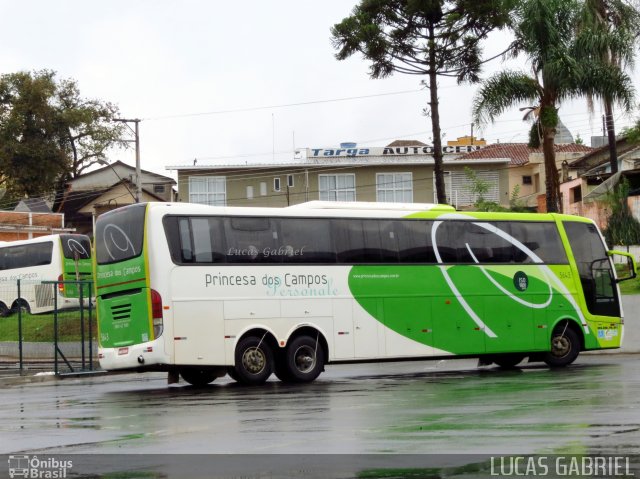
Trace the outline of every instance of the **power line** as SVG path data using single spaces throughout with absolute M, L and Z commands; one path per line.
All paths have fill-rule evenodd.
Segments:
M 422 88 L 415 90 L 408 90 L 375 94 L 319 100 L 282 104 L 260 106 L 241 108 L 222 110 L 215 110 L 202 112 L 188 113 L 150 117 L 144 119 L 150 121 L 193 117 L 237 113 L 266 110 L 286 108 L 319 104 L 337 102 L 342 102 L 363 99 L 390 96 L 401 95 L 413 93 L 423 92 Z

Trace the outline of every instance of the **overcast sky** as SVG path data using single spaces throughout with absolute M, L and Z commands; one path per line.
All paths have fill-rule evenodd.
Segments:
M 421 77 L 397 74 L 382 80 L 369 79 L 367 62 L 357 55 L 345 61 L 336 61 L 330 39 L 330 27 L 349 14 L 356 0 L 325 0 L 321 1 L 285 0 L 229 2 L 209 0 L 111 0 L 107 1 L 65 0 L 2 0 L 3 24 L 0 30 L 0 73 L 44 69 L 56 70 L 59 78 L 75 78 L 83 96 L 117 103 L 123 118 L 141 118 L 141 168 L 175 177 L 165 166 L 197 163 L 285 161 L 292 158 L 294 148 L 329 148 L 348 140 L 364 146 L 382 146 L 396 139 L 417 139 L 431 144 L 430 121 L 422 113 L 429 92 L 420 88 Z M 470 133 L 470 104 L 477 87 L 442 80 L 440 93 L 442 129 L 445 141 Z M 584 100 L 563 106 L 559 116 L 575 137 L 578 133 L 588 143 L 590 136 L 601 134 L 601 110 L 598 105 L 590 117 Z M 527 142 L 528 125 L 521 121 L 522 113 L 514 109 L 475 135 L 491 142 Z M 488 52 L 497 52 L 508 40 L 499 34 L 487 45 Z M 111 156 L 134 166 L 135 155 L 132 150 Z M 617 114 L 617 128 L 634 123 L 634 118 Z M 485 73 L 505 67 L 497 60 Z

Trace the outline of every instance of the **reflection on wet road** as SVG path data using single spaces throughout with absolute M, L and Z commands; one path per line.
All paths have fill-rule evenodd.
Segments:
M 244 453 L 260 454 L 283 453 L 369 453 L 442 454 L 455 452 L 481 454 L 640 454 L 640 374 L 637 355 L 583 355 L 573 367 L 558 370 L 529 366 L 510 372 L 492 368 L 476 369 L 474 361 L 418 362 L 331 366 L 315 383 L 304 385 L 285 385 L 275 380 L 257 388 L 241 387 L 227 379 L 220 379 L 204 390 L 181 385 L 167 386 L 165 375 L 157 373 L 72 379 L 5 387 L 0 408 L 0 453 Z

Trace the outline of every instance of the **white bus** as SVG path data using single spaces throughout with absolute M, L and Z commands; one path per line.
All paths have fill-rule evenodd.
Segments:
M 58 234 L 38 237 L 32 239 L 7 242 L 0 242 L 0 315 L 4 316 L 20 308 L 26 312 L 35 314 L 53 311 L 56 306 L 60 309 L 76 308 L 80 305 L 79 301 L 80 287 L 75 281 L 92 281 L 91 245 L 88 236 L 76 234 Z M 90 289 L 87 284 L 83 286 L 83 297 L 89 299 Z M 60 282 L 57 286 L 48 282 Z
M 346 203 L 313 203 L 285 208 L 214 207 L 179 203 L 152 203 L 127 206 L 101 215 L 96 222 L 96 291 L 100 363 L 105 370 L 128 369 L 169 371 L 170 382 L 179 374 L 190 384 L 204 385 L 225 374 L 245 384 L 262 384 L 273 372 L 280 380 L 294 382 L 314 381 L 327 363 L 423 358 L 478 357 L 484 362 L 510 368 L 526 358 L 556 367 L 571 364 L 582 350 L 620 347 L 623 330 L 622 311 L 611 256 L 618 253 L 627 259 L 629 277 L 635 276 L 635 263 L 629 254 L 607 251 L 601 235 L 592 221 L 571 215 L 506 213 L 461 213 L 448 206 L 414 204 Z

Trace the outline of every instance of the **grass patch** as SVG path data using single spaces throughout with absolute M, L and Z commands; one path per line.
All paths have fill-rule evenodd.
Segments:
M 22 315 L 22 335 L 23 341 L 34 342 L 54 342 L 54 314 L 41 314 L 35 315 L 24 313 Z M 80 311 L 65 311 L 58 314 L 58 341 L 80 341 L 82 337 L 81 332 Z M 18 332 L 18 314 L 13 314 L 6 317 L 0 317 L 0 341 L 18 341 L 19 337 Z M 85 340 L 89 340 L 89 323 L 86 311 L 83 318 L 84 324 L 84 332 Z M 97 327 L 94 313 L 92 320 L 92 334 L 94 340 L 97 336 Z
M 620 282 L 619 286 L 621 294 L 640 294 L 640 275 L 638 277 Z M 628 269 L 623 265 L 619 264 L 615 264 L 616 271 L 619 277 L 628 277 L 630 274 Z
M 640 277 L 638 277 L 633 279 L 620 282 L 619 285 L 621 294 L 640 294 Z

